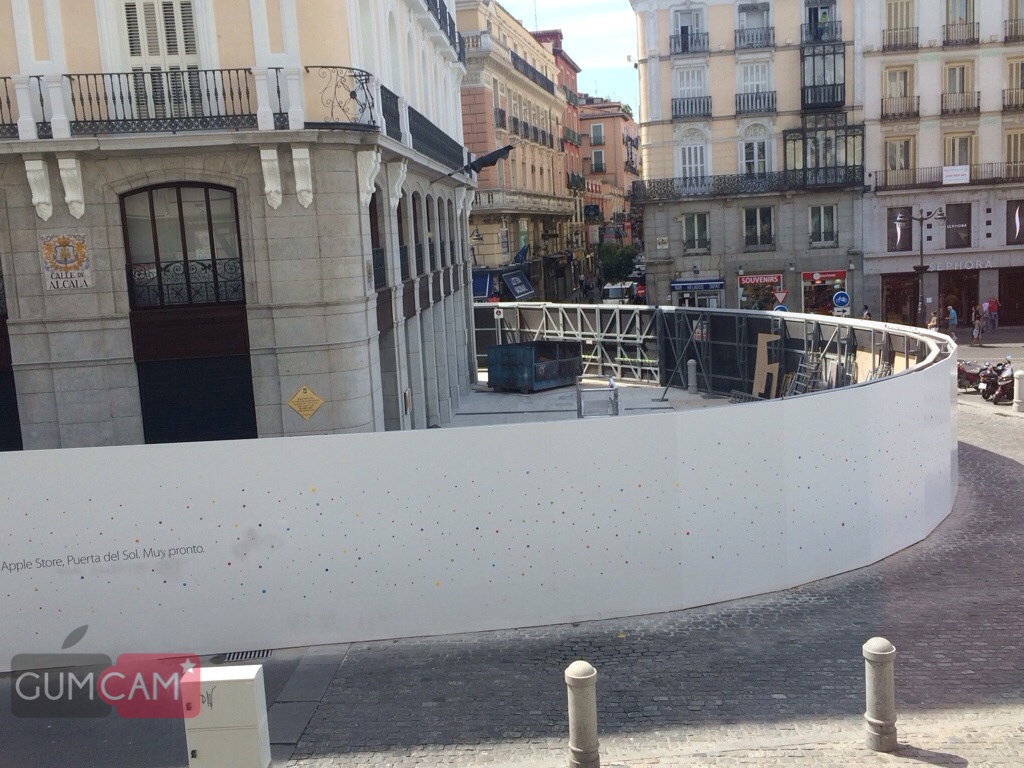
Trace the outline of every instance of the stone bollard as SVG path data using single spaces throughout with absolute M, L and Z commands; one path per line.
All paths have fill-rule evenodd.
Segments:
M 868 748 L 875 751 L 892 752 L 897 746 L 897 738 L 894 681 L 894 666 L 895 648 L 886 638 L 874 637 L 864 644 L 862 650 L 865 661 L 866 710 L 865 715 L 867 736 L 866 741 Z
M 1019 370 L 1014 373 L 1014 397 L 1012 406 L 1013 412 L 1024 412 L 1024 370 Z
M 568 691 L 569 742 L 570 755 L 568 763 L 571 768 L 600 768 L 599 746 L 597 732 L 596 687 L 596 670 L 587 662 L 578 659 L 565 669 L 565 679 Z
M 687 370 L 688 394 L 697 394 L 698 390 L 697 385 L 697 363 L 696 359 L 690 359 L 687 363 Z

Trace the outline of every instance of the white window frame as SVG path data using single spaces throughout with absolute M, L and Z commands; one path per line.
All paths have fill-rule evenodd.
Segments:
M 745 248 L 753 250 L 763 250 L 770 246 L 774 248 L 776 243 L 775 232 L 775 219 L 773 206 L 747 206 L 742 209 L 743 222 L 742 227 Z M 756 211 L 756 242 L 749 242 L 747 235 L 747 213 L 750 209 Z M 761 218 L 765 210 L 769 211 L 766 219 L 769 226 L 769 234 L 770 242 L 762 241 L 763 229 L 766 222 Z
M 595 173 L 603 173 L 607 172 L 607 166 L 604 160 L 604 151 L 600 149 L 593 149 L 591 157 L 591 171 Z M 595 170 L 599 164 L 603 170 Z
M 125 29 L 125 0 L 94 0 L 100 61 L 103 72 L 127 72 L 131 69 Z M 200 69 L 220 69 L 219 52 L 213 7 L 213 0 L 192 0 L 196 39 Z
M 772 80 L 772 68 L 770 60 L 762 59 L 763 60 L 742 61 L 736 69 L 737 77 L 737 93 L 761 93 L 773 91 Z
M 838 243 L 837 222 L 837 206 L 832 204 L 808 206 L 808 222 L 809 240 L 811 247 L 825 247 L 834 246 Z M 831 232 L 825 228 L 826 218 L 831 218 Z M 818 211 L 818 227 L 815 227 L 815 211 Z
M 703 97 L 708 95 L 707 80 L 707 68 L 703 66 L 694 66 L 692 67 L 682 67 L 674 69 L 674 87 L 675 93 L 678 98 Z
M 707 212 L 691 212 L 682 214 L 683 247 L 686 252 L 707 252 L 710 248 L 709 221 L 711 215 Z M 700 242 L 701 232 L 705 243 Z M 692 247 L 687 244 L 691 242 L 695 243 Z

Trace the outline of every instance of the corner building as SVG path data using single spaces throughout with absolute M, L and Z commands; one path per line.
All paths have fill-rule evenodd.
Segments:
M 630 0 L 637 15 L 640 88 L 640 118 L 643 179 L 634 184 L 632 205 L 642 207 L 649 301 L 679 305 L 771 309 L 780 303 L 795 311 L 833 313 L 832 297 L 840 290 L 861 299 L 863 162 L 863 99 L 857 77 L 861 54 L 854 41 L 865 20 L 865 4 L 851 0 L 771 0 L 767 2 Z
M 446 422 L 471 381 L 471 298 L 466 226 L 473 189 L 465 167 L 459 93 L 464 72 L 464 44 L 444 6 L 425 0 L 160 0 L 95 0 L 67 3 L 8 0 L 0 9 L 0 448 L 47 448 L 424 428 Z

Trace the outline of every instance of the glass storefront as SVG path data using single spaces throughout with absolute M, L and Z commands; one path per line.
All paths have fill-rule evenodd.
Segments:
M 847 274 L 845 270 L 806 272 L 801 273 L 803 300 L 802 311 L 811 314 L 844 315 L 853 314 L 853 308 L 849 306 L 836 308 L 833 303 L 833 299 L 838 292 L 847 292 Z
M 786 295 L 783 289 L 783 275 L 779 273 L 766 274 L 737 275 L 738 303 L 740 309 L 761 310 L 771 310 L 785 301 Z M 780 295 L 783 300 L 778 300 Z

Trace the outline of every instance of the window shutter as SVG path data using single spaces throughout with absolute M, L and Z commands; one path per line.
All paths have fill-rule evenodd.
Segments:
M 147 53 L 151 56 L 160 56 L 161 52 L 156 9 L 154 2 L 147 2 L 143 4 L 143 10 L 145 29 L 145 38 Z
M 125 16 L 129 55 L 131 57 L 140 57 L 142 54 L 142 47 L 137 5 L 133 2 L 125 4 Z

